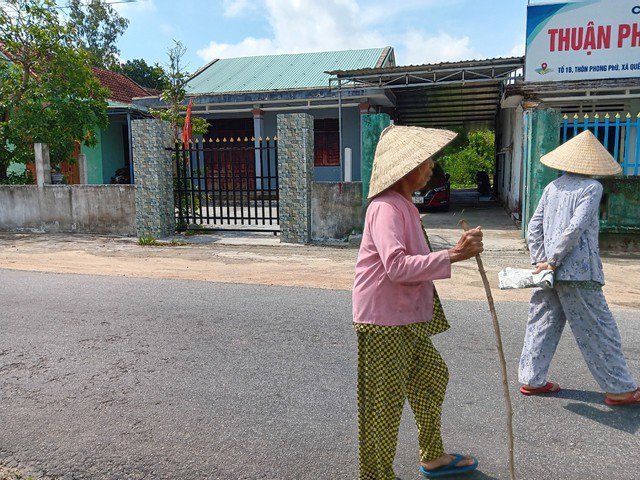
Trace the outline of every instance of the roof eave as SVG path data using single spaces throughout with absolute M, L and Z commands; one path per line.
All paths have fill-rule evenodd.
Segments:
M 330 75 L 339 78 L 367 75 L 375 75 L 393 73 L 416 72 L 432 72 L 436 70 L 466 68 L 470 68 L 488 66 L 501 66 L 515 64 L 524 66 L 524 57 L 503 57 L 498 58 L 460 61 L 456 62 L 443 62 L 430 64 L 374 68 L 351 70 L 338 70 L 324 72 Z
M 337 101 L 339 95 L 337 90 L 325 87 L 312 89 L 267 91 L 247 92 L 231 92 L 190 95 L 186 98 L 193 99 L 193 106 L 199 106 L 211 104 L 220 105 L 252 105 L 264 103 L 311 102 Z M 375 90 L 355 88 L 341 91 L 340 95 L 343 100 L 359 98 L 377 97 L 382 103 L 386 103 L 390 106 L 393 105 L 393 93 L 384 89 Z M 151 108 L 165 107 L 166 103 L 158 97 L 135 98 L 135 104 Z

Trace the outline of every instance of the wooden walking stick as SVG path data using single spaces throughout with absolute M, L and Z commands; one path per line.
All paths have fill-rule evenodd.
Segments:
M 515 480 L 514 440 L 512 420 L 513 413 L 508 384 L 506 362 L 502 342 L 501 333 L 490 285 L 483 264 L 480 254 L 475 256 L 480 274 L 483 282 L 487 298 L 495 332 L 496 341 L 502 373 L 503 392 L 506 407 L 507 425 L 509 453 L 509 462 L 510 476 L 511 480 Z M 469 231 L 469 226 L 463 218 L 459 223 L 465 231 Z

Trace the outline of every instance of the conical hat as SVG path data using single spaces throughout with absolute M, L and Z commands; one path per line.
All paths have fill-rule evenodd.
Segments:
M 622 168 L 593 134 L 590 130 L 586 130 L 568 141 L 551 152 L 541 157 L 541 163 L 555 169 L 563 171 L 586 175 L 599 176 L 608 176 L 620 174 L 622 172 Z
M 456 137 L 457 133 L 446 130 L 408 126 L 401 126 L 391 125 L 383 130 L 376 149 L 368 196 L 368 200 L 381 193 L 441 150 Z

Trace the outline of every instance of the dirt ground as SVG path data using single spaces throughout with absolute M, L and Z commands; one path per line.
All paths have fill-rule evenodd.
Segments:
M 196 243 L 174 246 L 141 246 L 132 238 L 90 236 L 86 235 L 0 234 L 0 268 L 46 272 L 189 280 L 216 282 L 290 286 L 349 290 L 352 285 L 357 249 L 344 247 L 283 245 L 274 240 L 272 244 L 231 244 L 218 242 Z M 512 241 L 508 245 L 504 240 L 505 231 L 487 229 L 485 233 L 486 252 L 481 255 L 493 289 L 495 301 L 527 301 L 531 292 L 527 290 L 500 291 L 497 287 L 497 272 L 507 266 L 525 268 L 529 266 L 529 258 L 521 243 Z M 640 309 L 640 256 L 621 255 L 603 257 L 606 279 L 605 294 L 612 307 Z M 480 300 L 487 298 L 474 260 L 454 264 L 452 279 L 435 282 L 443 299 Z M 445 248 L 452 243 L 444 230 L 436 230 L 431 239 L 435 249 Z M 497 248 L 491 248 L 493 238 Z

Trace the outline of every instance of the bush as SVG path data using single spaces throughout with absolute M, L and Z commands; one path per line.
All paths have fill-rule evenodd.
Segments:
M 31 173 L 27 168 L 23 172 L 19 173 L 13 172 L 9 172 L 6 179 L 0 181 L 0 184 L 13 185 L 30 185 L 35 183 L 33 177 Z
M 469 133 L 467 138 L 464 134 L 460 135 L 462 142 L 452 148 L 445 150 L 444 155 L 440 160 L 445 172 L 450 174 L 450 181 L 453 187 L 471 187 L 476 185 L 476 175 L 477 171 L 486 171 L 491 177 L 495 167 L 495 135 L 493 131 L 487 130 L 480 130 Z

